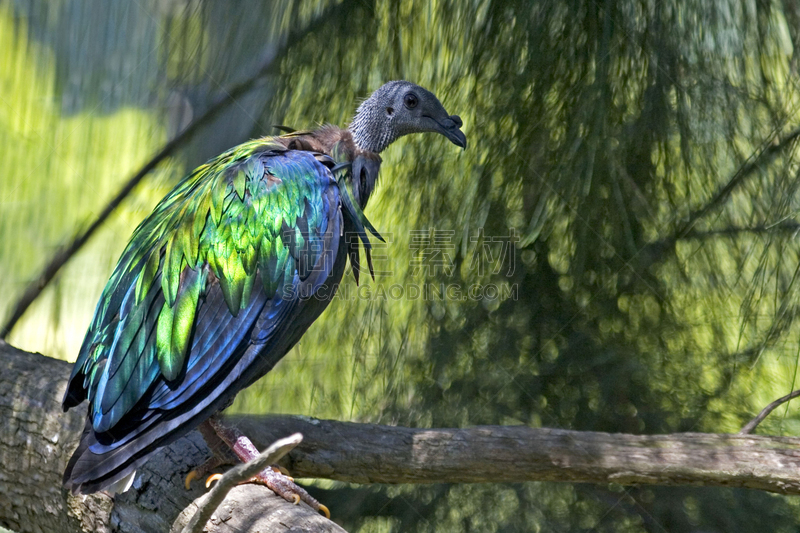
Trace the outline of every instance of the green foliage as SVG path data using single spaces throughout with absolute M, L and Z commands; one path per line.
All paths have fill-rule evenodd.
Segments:
M 183 152 L 186 169 L 247 138 L 271 133 L 270 123 L 306 129 L 322 122 L 346 123 L 360 99 L 387 79 L 406 78 L 435 91 L 449 111 L 461 115 L 471 149 L 459 154 L 437 137 L 401 139 L 384 154 L 380 183 L 365 213 L 388 242 L 373 249 L 377 280 L 346 278 L 337 299 L 287 358 L 269 375 L 239 396 L 233 410 L 279 412 L 419 426 L 514 424 L 623 432 L 735 431 L 765 404 L 795 388 L 800 350 L 797 145 L 780 141 L 799 126 L 796 46 L 800 25 L 796 10 L 778 2 L 624 1 L 615 2 L 481 0 L 458 2 L 378 1 L 331 4 L 310 1 L 271 5 L 194 1 L 160 11 L 148 4 L 102 15 L 137 29 L 128 59 L 144 65 L 139 78 L 105 72 L 106 64 L 82 67 L 63 58 L 49 36 L 74 22 L 67 10 L 42 18 L 0 2 L 1 78 L 13 105 L 0 105 L 0 158 L 4 163 L 0 264 L 8 306 L 53 247 L 111 195 L 122 179 L 169 135 L 210 105 L 226 83 L 247 78 L 287 32 L 302 30 L 326 8 L 328 16 L 278 58 L 280 69 Z M 325 484 L 321 496 L 354 529 L 364 531 L 795 531 L 800 511 L 792 499 L 750 491 L 692 488 L 628 488 L 530 483 L 503 486 L 353 487 Z M 77 258 L 9 340 L 23 346 L 73 358 L 97 297 L 132 229 L 181 173 L 165 169 L 130 201 L 93 245 Z M 70 76 L 90 80 L 101 74 L 127 89 L 100 109 L 64 105 L 78 95 L 95 102 L 94 85 L 70 87 Z M 791 404 L 763 423 L 759 432 L 798 435 L 800 414 Z M 149 80 L 153 93 L 135 91 L 140 77 Z M 50 313 L 59 317 L 46 336 L 41 333 Z M 498 289 L 470 298 L 471 286 Z M 224 199 L 212 199 L 210 209 L 223 210 Z M 177 245 L 192 248 L 191 231 Z M 239 286 L 228 301 L 235 307 Z

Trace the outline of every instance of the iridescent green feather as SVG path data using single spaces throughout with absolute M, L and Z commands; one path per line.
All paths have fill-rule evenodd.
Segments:
M 157 339 L 158 361 L 161 372 L 167 380 L 174 380 L 181 372 L 187 351 L 200 293 L 206 282 L 206 272 L 187 269 L 184 274 L 180 289 L 173 306 L 169 306 L 166 301 L 158 318 Z
M 93 422 L 97 427 L 113 425 L 120 415 L 115 410 L 111 420 L 102 418 L 113 408 L 123 414 L 144 391 L 128 385 L 128 379 L 147 379 L 137 357 L 124 357 L 128 351 L 156 358 L 158 370 L 168 380 L 176 379 L 184 368 L 199 300 L 211 274 L 217 278 L 229 311 L 235 315 L 247 307 L 258 275 L 268 294 L 280 293 L 295 274 L 295 263 L 280 233 L 286 225 L 295 233 L 295 246 L 304 246 L 308 226 L 316 227 L 320 220 L 319 208 L 308 209 L 308 197 L 320 198 L 321 185 L 328 186 L 316 167 L 301 159 L 280 163 L 283 146 L 267 138 L 247 143 L 225 153 L 198 168 L 172 191 L 136 230 L 104 292 L 80 355 L 77 371 L 83 372 L 90 399 L 98 395 L 111 400 L 93 403 Z M 113 355 L 118 361 L 115 375 L 110 375 L 105 361 Z M 118 316 L 124 306 L 129 314 L 117 331 Z M 148 326 L 155 330 L 150 349 L 146 347 Z M 158 288 L 163 295 L 163 301 L 152 298 Z M 298 219 L 304 220 L 302 232 L 297 226 Z
M 337 169 L 334 169 L 334 176 L 337 181 L 341 195 L 343 203 L 350 213 L 359 230 L 367 229 L 377 238 L 385 243 L 384 239 L 367 218 L 361 209 L 352 192 L 352 183 L 353 179 L 352 174 L 354 162 L 349 161 L 345 153 L 341 148 L 338 142 L 332 148 L 331 153 L 334 160 L 339 164 Z M 366 250 L 370 248 L 368 239 L 361 238 Z

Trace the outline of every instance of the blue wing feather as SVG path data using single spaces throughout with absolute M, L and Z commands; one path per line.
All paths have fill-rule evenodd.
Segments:
M 339 191 L 329 169 L 308 152 L 296 151 L 282 152 L 253 150 L 250 156 L 233 161 L 227 153 L 206 165 L 206 175 L 195 173 L 175 189 L 138 228 L 109 281 L 83 345 L 64 399 L 65 409 L 89 397 L 91 408 L 90 427 L 65 472 L 65 485 L 76 491 L 89 492 L 120 478 L 153 449 L 189 430 L 196 419 L 229 401 L 237 391 L 267 371 L 294 344 L 316 315 L 298 320 L 304 301 L 300 296 L 314 293 L 331 274 L 338 251 L 342 220 Z M 174 380 L 167 380 L 159 368 L 157 341 L 165 300 L 175 300 L 185 276 L 167 283 L 162 279 L 177 261 L 169 246 L 179 249 L 182 241 L 198 248 L 181 254 L 178 268 L 208 269 L 210 282 L 205 281 L 193 317 L 192 332 L 182 370 Z M 233 314 L 220 284 L 232 282 L 211 274 L 233 271 L 241 254 L 256 253 L 246 275 L 257 275 L 269 283 L 257 283 L 237 314 Z M 215 180 L 234 165 L 247 170 L 245 186 L 231 178 L 219 224 L 210 218 L 202 225 L 186 215 L 189 200 L 204 205 L 207 212 L 200 215 L 213 218 L 214 200 L 202 180 Z M 205 261 L 203 239 L 217 239 L 215 232 L 236 232 L 237 241 L 219 241 L 215 261 L 235 261 L 223 268 Z M 140 281 L 154 252 L 162 249 L 154 279 Z M 279 229 L 287 227 L 295 242 L 288 248 Z M 184 231 L 181 242 L 167 240 L 165 233 Z M 184 228 L 190 224 L 204 231 L 199 236 Z M 132 249 L 135 242 L 142 250 Z M 260 230 L 251 226 L 262 223 Z

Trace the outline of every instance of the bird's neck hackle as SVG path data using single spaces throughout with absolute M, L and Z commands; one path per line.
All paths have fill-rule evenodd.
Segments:
M 396 139 L 392 128 L 387 127 L 385 116 L 385 104 L 378 95 L 373 95 L 361 104 L 348 128 L 352 134 L 355 144 L 362 150 L 379 154 Z

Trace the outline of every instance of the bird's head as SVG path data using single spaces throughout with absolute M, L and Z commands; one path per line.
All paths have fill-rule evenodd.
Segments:
M 379 153 L 398 138 L 411 133 L 430 132 L 440 133 L 458 146 L 466 149 L 466 137 L 461 130 L 462 122 L 458 115 L 449 115 L 435 95 L 422 87 L 406 81 L 391 81 L 382 86 L 360 105 L 349 128 L 359 148 Z

